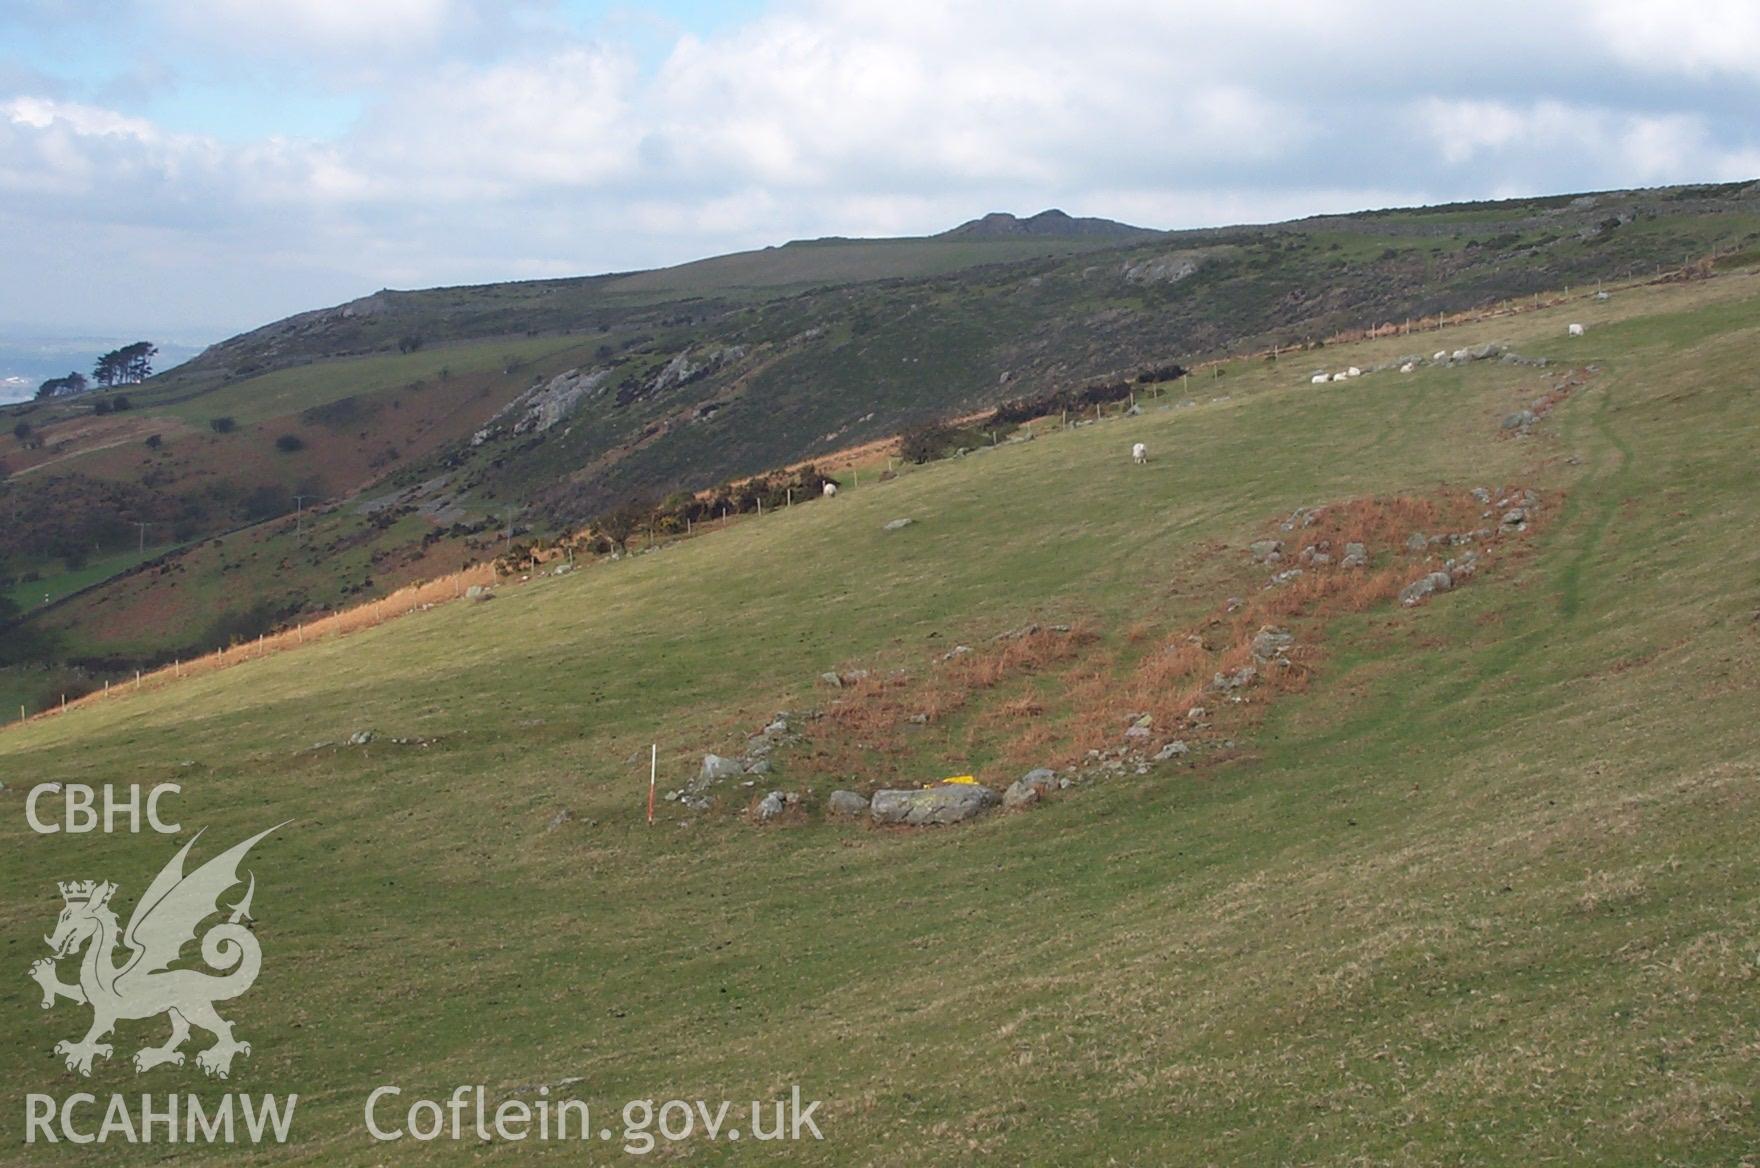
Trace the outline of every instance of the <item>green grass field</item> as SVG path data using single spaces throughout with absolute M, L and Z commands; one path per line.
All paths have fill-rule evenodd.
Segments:
M 350 1164 L 505 1161 L 518 1154 L 615 1162 L 613 1146 L 372 1143 L 361 1124 L 367 1092 L 384 1083 L 428 1099 L 480 1082 L 497 1098 L 566 1079 L 600 1118 L 632 1098 L 817 1098 L 824 1142 L 784 1146 L 789 1161 L 820 1164 L 1744 1165 L 1760 1150 L 1754 1071 L 1760 1051 L 1760 749 L 1753 435 L 1760 426 L 1760 280 L 1734 276 L 1247 367 L 1190 393 L 1199 403 L 1007 445 L 633 558 L 413 615 L 373 630 L 0 731 L 0 827 L 9 856 L 0 1001 L 0 1159 L 16 1163 L 167 1162 L 173 1148 L 21 1146 L 24 1093 L 220 1091 L 189 1067 L 133 1074 L 125 1056 L 163 1038 L 163 1023 L 125 1023 L 90 1081 L 68 1074 L 50 1048 L 83 1032 L 89 1012 L 65 1002 L 44 1013 L 25 974 L 59 908 L 56 879 L 110 878 L 125 912 L 176 845 L 159 836 L 35 836 L 24 827 L 22 790 L 35 781 L 183 784 L 175 813 L 214 850 L 289 818 L 251 857 L 263 975 L 228 1014 L 252 1046 L 228 1087 L 302 1096 L 286 1148 L 177 1150 L 180 1162 Z M 1232 753 L 1080 785 L 1042 808 L 954 828 L 897 833 L 823 820 L 819 802 L 843 778 L 784 763 L 774 787 L 809 792 L 801 821 L 757 828 L 736 785 L 704 814 L 663 803 L 656 827 L 642 825 L 648 743 L 659 743 L 662 790 L 680 784 L 705 750 L 732 751 L 771 713 L 830 701 L 816 675 L 835 667 L 928 671 L 943 652 L 1031 620 L 1086 622 L 1123 658 L 1136 625 L 1172 630 L 1214 609 L 1245 574 L 1243 546 L 1299 505 L 1516 483 L 1542 491 L 1547 522 L 1468 585 L 1412 610 L 1384 606 L 1328 625 L 1311 687 L 1278 699 Z M 1553 372 L 1489 363 L 1309 387 L 1306 372 L 1485 340 L 1599 369 L 1525 441 L 1502 436 L 1498 420 L 1542 392 Z M 696 1140 L 655 1154 L 671 1163 L 774 1161 L 777 1148 Z M 925 781 L 974 761 L 933 731 L 911 756 Z M 311 749 L 370 727 L 373 745 Z M 979 757 L 979 777 L 1000 786 L 1015 774 Z

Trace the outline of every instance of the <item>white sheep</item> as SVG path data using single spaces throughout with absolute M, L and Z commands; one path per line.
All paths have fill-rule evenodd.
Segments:
M 1146 444 L 1139 442 L 1132 445 L 1132 459 L 1135 464 L 1146 464 L 1147 459 Z
M 828 481 L 823 484 L 822 493 L 825 497 L 834 497 L 837 493 L 837 484 Z
M 1401 365 L 1399 371 L 1403 374 L 1408 374 L 1413 372 L 1416 367 L 1416 363 L 1412 361 L 1408 361 Z
M 1333 373 L 1331 377 L 1331 381 L 1336 382 L 1341 382 L 1347 379 L 1348 374 L 1344 372 Z
M 1350 366 L 1346 372 L 1347 376 L 1353 378 L 1360 376 L 1363 370 L 1356 366 Z
M 1585 332 L 1584 326 L 1579 323 L 1571 323 L 1568 327 L 1568 334 L 1573 337 L 1583 336 Z
M 1446 350 L 1438 350 L 1433 356 L 1432 361 L 1441 363 L 1447 360 L 1449 355 Z
M 1329 374 L 1322 372 L 1316 374 L 1311 377 L 1311 384 L 1323 384 L 1329 381 Z

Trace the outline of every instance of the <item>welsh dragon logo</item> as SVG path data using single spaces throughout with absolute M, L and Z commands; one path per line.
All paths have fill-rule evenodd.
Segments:
M 110 906 L 119 886 L 103 881 L 62 882 L 59 887 L 64 903 L 53 934 L 44 938 L 54 955 L 34 962 L 27 973 L 43 990 L 42 1008 L 50 1009 L 61 996 L 93 1007 L 92 1023 L 83 1040 L 58 1042 L 54 1049 L 72 1072 L 89 1077 L 94 1057 L 111 1057 L 112 1047 L 104 1041 L 117 1021 L 168 1016 L 172 1034 L 162 1046 L 141 1048 L 132 1059 L 137 1072 L 186 1061 L 181 1048 L 193 1027 L 211 1033 L 218 1041 L 196 1055 L 196 1063 L 207 1075 L 228 1078 L 234 1057 L 250 1053 L 250 1044 L 235 1039 L 232 1025 L 218 1014 L 214 1004 L 239 997 L 253 985 L 261 965 L 261 951 L 255 936 L 241 921 L 249 918 L 255 882 L 252 874 L 244 896 L 228 909 L 218 899 L 241 881 L 237 867 L 252 847 L 283 824 L 279 824 L 232 847 L 186 875 L 183 862 L 201 833 L 191 838 L 151 882 L 118 935 L 118 918 Z M 230 914 L 200 934 L 202 960 L 220 975 L 189 968 L 172 968 L 206 919 L 218 912 Z M 81 952 L 78 985 L 62 984 L 56 973 L 56 961 Z M 118 943 L 127 951 L 117 960 Z

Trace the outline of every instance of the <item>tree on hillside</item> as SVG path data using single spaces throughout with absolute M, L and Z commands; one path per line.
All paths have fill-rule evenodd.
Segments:
M 157 352 L 156 346 L 146 341 L 139 341 L 110 352 L 99 358 L 94 367 L 94 380 L 100 385 L 106 387 L 144 382 L 152 373 L 151 363 Z
M 620 551 L 626 551 L 628 540 L 646 525 L 653 508 L 645 502 L 631 500 L 598 519 L 592 526 Z
M 78 371 L 70 371 L 65 377 L 47 379 L 40 384 L 36 394 L 38 401 L 61 396 L 68 396 L 84 392 L 88 387 L 88 380 Z

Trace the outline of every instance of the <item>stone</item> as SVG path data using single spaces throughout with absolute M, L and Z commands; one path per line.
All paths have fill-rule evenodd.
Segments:
M 1366 547 L 1362 542 L 1346 542 L 1343 557 L 1341 561 L 1341 567 L 1348 568 L 1365 568 L 1369 562 Z
M 493 594 L 491 590 L 481 585 L 471 585 L 466 590 L 465 595 L 467 599 L 480 602 L 489 600 L 493 598 Z
M 1534 425 L 1538 419 L 1536 414 L 1531 409 L 1525 409 L 1506 415 L 1501 424 L 1504 430 L 1526 430 Z
M 1206 708 L 1202 706 L 1193 706 L 1188 709 L 1186 716 L 1189 722 L 1197 722 L 1201 721 L 1206 717 L 1208 712 Z
M 1145 739 L 1151 736 L 1152 730 L 1147 726 L 1138 724 L 1134 724 L 1127 728 L 1124 735 L 1127 739 L 1136 740 Z
M 841 789 L 832 792 L 828 798 L 827 809 L 830 814 L 851 817 L 858 817 L 867 813 L 869 808 L 868 798 L 853 790 Z
M 1280 587 L 1302 577 L 1304 573 L 1301 568 L 1291 568 L 1276 573 L 1268 580 L 1268 587 Z
M 763 733 L 770 736 L 777 736 L 786 735 L 790 728 L 786 718 L 779 716 L 765 727 Z
M 1471 494 L 1474 499 L 1481 504 L 1489 504 L 1491 500 L 1491 494 L 1487 488 L 1481 486 L 1472 489 Z
M 1255 666 L 1247 665 L 1231 673 L 1216 672 L 1212 681 L 1211 688 L 1218 691 L 1228 691 L 1243 688 L 1249 685 L 1256 679 L 1258 671 Z
M 568 809 L 561 809 L 551 816 L 546 825 L 546 833 L 552 833 L 575 818 L 574 813 Z
M 770 774 L 772 770 L 772 763 L 767 759 L 759 759 L 746 766 L 744 773 L 748 775 L 761 776 Z
M 1413 607 L 1435 592 L 1447 590 L 1453 586 L 1453 580 L 1447 571 L 1435 571 L 1409 584 L 1399 592 L 1398 601 L 1403 607 Z
M 833 671 L 828 671 L 820 674 L 820 680 L 826 684 L 834 688 L 841 688 L 843 683 L 840 675 Z
M 370 728 L 356 732 L 347 739 L 348 745 L 363 746 L 370 744 L 376 736 L 376 732 Z
M 1060 789 L 1054 772 L 1048 768 L 1035 768 L 1013 782 L 1004 793 L 1002 801 L 1004 806 L 1012 809 L 1030 806 L 1037 802 L 1054 789 Z
M 1505 512 L 1501 520 L 1504 527 L 1516 527 L 1525 523 L 1528 517 L 1526 509 L 1521 507 L 1512 507 Z
M 982 785 L 960 783 L 915 790 L 884 790 L 876 792 L 870 802 L 869 815 L 876 824 L 943 825 L 970 820 L 1002 802 L 996 792 Z
M 890 532 L 897 531 L 912 525 L 915 521 L 910 518 L 899 518 L 888 522 L 883 526 L 883 530 Z
M 1189 754 L 1189 747 L 1182 741 L 1176 740 L 1166 744 L 1154 755 L 1154 762 L 1164 762 Z
M 1266 662 L 1274 658 L 1283 656 L 1295 642 L 1294 636 L 1285 629 L 1269 626 L 1260 629 L 1253 639 L 1251 650 L 1254 657 L 1261 662 Z
M 705 755 L 699 774 L 699 782 L 710 782 L 739 777 L 744 771 L 743 765 L 738 759 L 727 758 L 711 753 Z
M 758 803 L 755 814 L 758 822 L 767 822 L 776 818 L 782 814 L 785 808 L 785 803 L 781 792 L 771 791 Z
M 1414 552 L 1422 552 L 1428 547 L 1428 539 L 1423 532 L 1415 532 L 1407 538 L 1404 544 L 1407 551 Z
M 1275 562 L 1281 558 L 1281 553 L 1284 546 L 1283 541 L 1276 539 L 1262 539 L 1249 544 L 1249 550 L 1255 560 L 1262 562 Z

